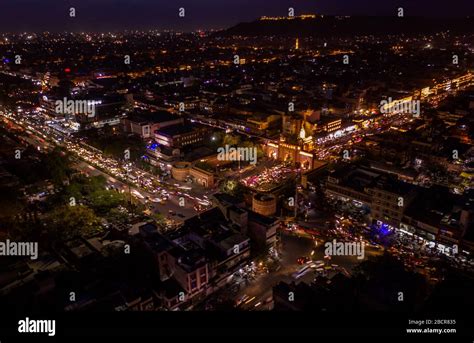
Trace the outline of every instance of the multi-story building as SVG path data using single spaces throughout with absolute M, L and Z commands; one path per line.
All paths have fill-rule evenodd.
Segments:
M 228 220 L 238 227 L 241 233 L 248 236 L 251 240 L 252 245 L 255 249 L 260 250 L 269 247 L 275 246 L 277 242 L 277 231 L 281 221 L 277 218 L 269 215 L 263 215 L 245 208 L 245 203 L 225 193 L 217 193 L 212 197 L 215 203 Z
M 329 133 L 334 132 L 342 128 L 342 120 L 341 118 L 333 117 L 329 117 L 325 116 L 327 117 L 322 117 L 313 124 L 313 128 L 314 132 L 318 133 L 321 132 Z
M 372 197 L 371 206 L 371 215 L 373 219 L 398 228 L 402 219 L 404 212 L 407 207 L 413 200 L 416 194 L 415 188 L 407 183 L 397 181 L 384 175 L 373 185 L 367 189 L 368 194 Z
M 188 145 L 199 144 L 203 142 L 208 130 L 202 127 L 195 127 L 188 125 L 174 125 L 170 126 L 164 127 L 154 132 L 154 137 L 156 142 L 161 145 L 174 148 L 181 148 Z
M 458 253 L 473 251 L 472 242 L 469 238 L 474 230 L 474 207 L 466 196 L 451 193 L 448 188 L 434 185 L 429 189 L 421 189 L 414 200 L 405 212 L 400 225 L 402 232 L 408 235 L 417 237 L 424 240 L 432 247 L 436 245 L 438 250 L 444 252 L 451 253 L 456 245 Z
M 187 162 L 177 162 L 172 165 L 171 174 L 173 178 L 179 181 L 186 181 L 189 179 L 193 182 L 200 185 L 204 187 L 213 187 L 215 180 L 214 173 L 211 172 L 192 165 L 191 163 Z
M 270 194 L 256 193 L 252 198 L 252 210 L 255 212 L 265 216 L 272 216 L 276 213 L 277 203 L 275 195 Z
M 268 129 L 277 128 L 281 125 L 281 115 L 277 114 L 272 114 L 270 115 L 255 115 L 251 118 L 247 119 L 247 127 L 252 131 L 258 133 L 263 132 Z
M 350 166 L 341 169 L 329 175 L 326 184 L 326 194 L 347 200 L 353 201 L 370 209 L 371 218 L 375 220 L 389 225 L 398 228 L 400 224 L 404 211 L 410 204 L 413 200 L 416 194 L 416 188 L 409 184 L 399 181 L 392 176 L 361 167 Z
M 139 135 L 142 139 L 153 138 L 154 136 L 154 132 L 166 127 L 174 125 L 183 124 L 184 120 L 183 118 L 172 114 L 166 111 L 159 111 L 155 112 L 139 113 L 134 113 L 122 119 L 123 131 L 133 133 Z
M 269 142 L 263 146 L 264 154 L 269 158 L 286 162 L 292 162 L 300 165 L 302 169 L 307 170 L 312 170 L 317 160 L 315 156 L 312 152 L 306 151 L 300 145 L 288 143 L 282 138 L 278 143 L 273 142 Z
M 164 284 L 164 288 L 158 295 L 166 308 L 173 309 L 183 305 L 188 308 L 208 295 L 227 284 L 230 280 L 229 276 L 239 269 L 250 258 L 250 238 L 242 234 L 237 226 L 227 220 L 218 208 L 214 208 L 185 221 L 181 228 L 167 235 L 159 234 L 155 226 L 148 224 L 140 227 L 140 234 L 145 245 L 154 256 L 158 266 L 160 277 Z
M 277 231 L 281 224 L 280 220 L 276 217 L 260 215 L 260 214 L 252 211 L 248 211 L 248 228 L 247 232 L 252 241 L 256 248 L 261 249 L 268 247 L 272 247 L 276 245 L 277 241 Z

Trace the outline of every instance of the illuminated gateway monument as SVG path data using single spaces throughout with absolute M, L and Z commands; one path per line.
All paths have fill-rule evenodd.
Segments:
M 279 142 L 271 141 L 267 142 L 264 147 L 264 152 L 267 157 L 281 161 L 288 162 L 298 165 L 304 170 L 312 170 L 317 160 L 313 153 L 311 152 L 313 144 L 313 137 L 307 135 L 304 126 L 302 124 L 296 144 L 289 143 L 283 135 L 280 138 Z

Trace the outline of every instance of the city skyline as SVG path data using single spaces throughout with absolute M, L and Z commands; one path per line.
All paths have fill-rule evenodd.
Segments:
M 294 8 L 296 16 L 307 13 L 334 15 L 395 16 L 398 8 L 403 7 L 406 16 L 449 17 L 464 17 L 474 9 L 473 2 L 466 0 L 453 0 L 448 6 L 438 1 L 425 0 L 414 3 L 407 0 L 398 1 L 392 0 L 383 2 L 372 0 L 354 2 L 347 0 L 328 1 L 330 0 L 316 1 L 307 0 L 299 1 L 290 0 L 266 1 L 232 0 L 224 2 L 212 0 L 198 2 L 185 0 L 175 4 L 164 1 L 130 0 L 103 0 L 99 1 L 85 0 L 76 2 L 71 0 L 58 5 L 57 1 L 51 0 L 40 1 L 32 0 L 21 0 L 1 5 L 0 20 L 0 32 L 83 31 L 118 31 L 140 29 L 147 29 L 191 31 L 201 29 L 224 29 L 242 22 L 254 21 L 261 16 L 286 16 L 290 7 Z M 76 18 L 69 18 L 69 10 L 72 6 L 76 9 Z M 178 11 L 182 6 L 186 11 L 185 17 L 178 18 Z

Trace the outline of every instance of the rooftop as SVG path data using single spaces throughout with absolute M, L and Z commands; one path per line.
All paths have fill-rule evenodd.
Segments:
M 248 217 L 249 221 L 257 222 L 258 223 L 264 225 L 273 225 L 277 223 L 278 222 L 278 218 L 275 217 L 265 216 L 250 210 L 248 212 Z
M 394 177 L 386 173 L 384 173 L 363 167 L 354 166 L 345 166 L 339 169 L 330 175 L 330 177 L 338 179 L 340 184 L 351 188 L 360 192 L 364 192 L 366 188 L 373 188 L 402 195 L 408 193 L 414 189 L 414 186 L 398 180 Z
M 165 122 L 175 120 L 180 118 L 166 111 L 158 111 L 156 112 L 136 112 L 128 116 L 128 119 L 135 122 L 146 123 L 151 123 L 149 122 L 156 123 Z
M 163 135 L 169 136 L 173 136 L 188 133 L 193 131 L 194 127 L 188 124 L 187 125 L 181 124 L 177 125 L 174 125 L 163 128 L 160 129 L 155 131 L 156 132 Z
M 218 202 L 225 206 L 237 205 L 242 203 L 242 201 L 235 197 L 229 194 L 225 193 L 215 193 L 213 196 Z

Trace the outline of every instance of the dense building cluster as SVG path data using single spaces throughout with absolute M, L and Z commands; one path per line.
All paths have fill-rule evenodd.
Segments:
M 473 34 L 459 29 L 421 32 L 344 35 L 344 27 L 358 22 L 358 18 L 305 15 L 294 17 L 262 17 L 258 21 L 218 32 L 133 31 L 118 33 L 34 33 L 0 34 L 0 240 L 38 242 L 38 258 L 0 257 L 0 307 L 12 304 L 31 310 L 77 311 L 82 310 L 124 311 L 248 309 L 252 310 L 407 310 L 432 307 L 439 297 L 435 291 L 456 274 L 464 283 L 473 283 L 474 221 L 474 107 Z M 332 255 L 325 252 L 326 243 L 334 240 L 359 245 L 366 251 L 358 258 L 342 251 Z M 301 28 L 322 27 L 320 36 L 292 29 Z M 342 28 L 337 35 L 324 34 L 324 24 Z M 251 35 L 264 27 L 275 34 Z

